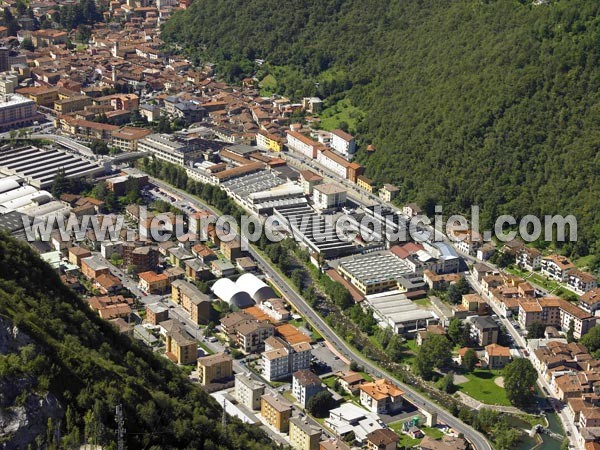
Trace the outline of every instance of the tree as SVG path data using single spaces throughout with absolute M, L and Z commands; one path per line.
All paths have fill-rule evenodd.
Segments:
M 443 367 L 448 364 L 451 358 L 451 353 L 452 349 L 450 341 L 445 336 L 439 335 L 431 335 L 428 338 L 418 350 L 415 360 L 415 368 L 418 374 L 427 380 L 432 378 L 434 369 Z
M 58 198 L 64 193 L 68 192 L 69 185 L 69 181 L 66 176 L 64 169 L 60 168 L 56 173 L 53 182 L 51 192 L 54 197 Z
M 473 372 L 474 369 L 478 361 L 478 358 L 476 353 L 474 349 L 470 348 L 465 352 L 465 354 L 462 359 L 462 365 L 464 369 L 468 372 Z
M 35 48 L 31 39 L 32 38 L 26 38 L 22 41 L 21 46 L 21 48 L 28 51 L 34 51 L 35 49 Z
M 328 390 L 323 390 L 312 396 L 308 401 L 307 406 L 307 410 L 314 416 L 320 418 L 324 417 L 328 415 L 329 410 L 335 407 L 335 402 L 331 394 Z
M 90 144 L 90 148 L 93 153 L 97 155 L 108 155 L 109 153 L 109 149 L 108 145 L 105 141 L 99 140 L 95 140 Z
M 569 323 L 569 327 L 566 336 L 566 338 L 569 343 L 575 341 L 574 332 L 575 330 L 574 321 L 572 318 Z
M 520 406 L 530 405 L 534 399 L 534 387 L 537 377 L 537 372 L 529 359 L 519 358 L 514 360 L 503 369 L 504 383 L 504 387 L 509 400 L 513 405 Z
M 580 343 L 584 345 L 591 354 L 596 358 L 600 357 L 600 326 L 597 325 L 588 330 L 588 332 L 580 338 Z
M 302 270 L 297 268 L 292 271 L 291 276 L 291 280 L 294 285 L 299 289 L 302 289 L 303 283 L 303 274 Z
M 464 346 L 465 342 L 464 337 L 464 324 L 459 318 L 455 317 L 451 321 L 448 327 L 448 335 L 452 342 L 457 345 Z
M 457 282 L 451 285 L 448 289 L 448 300 L 454 304 L 458 304 L 462 302 L 462 296 L 468 294 L 470 291 L 470 287 L 468 283 L 464 277 L 461 277 Z
M 456 387 L 454 384 L 454 373 L 450 372 L 443 377 L 442 377 L 438 383 L 438 385 L 439 389 L 445 392 L 450 394 L 455 392 Z
M 545 335 L 545 330 L 546 326 L 542 323 L 538 321 L 533 321 L 527 328 L 527 338 L 530 339 L 539 339 L 544 337 Z

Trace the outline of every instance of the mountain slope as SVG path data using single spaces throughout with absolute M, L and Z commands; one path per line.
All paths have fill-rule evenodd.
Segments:
M 165 25 L 163 35 L 168 42 L 179 44 L 197 58 L 207 57 L 220 63 L 222 76 L 229 79 L 253 73 L 253 58 L 265 58 L 271 70 L 282 75 L 277 79 L 279 92 L 297 96 L 317 94 L 328 97 L 329 105 L 344 97 L 366 114 L 354 128 L 363 144 L 373 143 L 378 151 L 371 156 L 361 153 L 358 160 L 367 165 L 367 175 L 380 183 L 393 182 L 401 188 L 400 201 L 416 200 L 423 204 L 440 203 L 447 212 L 465 212 L 472 203 L 481 206 L 484 225 L 489 226 L 498 214 L 512 214 L 519 218 L 526 214 L 575 214 L 579 221 L 579 241 L 565 246 L 564 251 L 576 256 L 600 252 L 600 195 L 599 121 L 600 117 L 600 4 L 593 0 L 554 1 L 534 7 L 530 0 L 466 0 L 462 1 L 402 0 L 292 0 L 283 7 L 269 0 L 196 0 L 188 10 L 179 12 Z
M 0 441 L 6 449 L 25 448 L 31 442 L 39 448 L 77 448 L 82 442 L 104 444 L 109 448 L 116 448 L 115 405 L 122 404 L 124 412 L 127 448 L 250 449 L 272 448 L 271 443 L 260 429 L 243 425 L 237 420 L 230 419 L 226 432 L 220 426 L 220 408 L 208 395 L 185 379 L 182 371 L 164 358 L 156 356 L 127 337 L 120 335 L 112 325 L 100 319 L 71 291 L 63 286 L 57 275 L 24 244 L 0 233 L 0 426 Z

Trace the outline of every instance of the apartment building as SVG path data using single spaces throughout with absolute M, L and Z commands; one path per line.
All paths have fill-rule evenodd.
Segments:
M 547 326 L 560 327 L 565 334 L 573 323 L 574 336 L 577 340 L 590 329 L 596 322 L 595 318 L 585 311 L 565 300 L 557 297 L 546 297 L 538 300 L 526 301 L 519 302 L 518 321 L 521 327 L 526 328 L 533 322 L 540 322 Z
M 471 338 L 478 345 L 482 347 L 497 343 L 500 329 L 499 325 L 488 316 L 483 316 L 479 317 L 474 317 L 471 321 Z
M 273 337 L 265 340 L 265 350 L 262 354 L 263 370 L 263 376 L 269 381 L 279 380 L 290 376 L 296 371 L 310 368 L 311 351 L 312 347 L 306 341 L 291 345 L 278 338 Z
M 182 329 L 172 329 L 166 333 L 166 356 L 174 362 L 182 365 L 195 363 L 197 359 L 197 347 L 196 343 L 186 331 Z
M 509 363 L 511 359 L 510 349 L 506 347 L 494 343 L 489 345 L 485 346 L 484 356 L 484 360 L 487 364 L 488 368 L 492 370 L 498 369 L 502 369 L 505 365 Z
M 103 274 L 109 274 L 110 272 L 109 267 L 101 260 L 95 256 L 89 256 L 80 260 L 81 264 L 81 270 L 83 275 L 90 279 L 95 280 L 99 276 Z
M 203 149 L 191 138 L 184 138 L 161 134 L 151 134 L 138 141 L 137 145 L 139 151 L 146 152 L 162 160 L 175 164 L 183 166 L 189 161 L 195 160 L 201 157 L 203 153 Z
M 279 432 L 287 433 L 289 429 L 289 424 L 292 413 L 292 407 L 291 403 L 281 397 L 276 397 L 270 394 L 266 394 L 261 397 L 261 414 L 268 423 Z
M 565 256 L 555 254 L 544 257 L 541 260 L 540 266 L 542 274 L 556 281 L 563 282 L 567 281 L 569 272 L 575 268 L 575 265 Z
M 261 397 L 263 396 L 265 389 L 265 385 L 252 379 L 249 374 L 243 373 L 235 375 L 235 396 L 240 403 L 251 410 L 259 410 L 261 407 Z
M 569 272 L 567 276 L 567 280 L 566 284 L 567 288 L 579 295 L 582 295 L 591 290 L 597 287 L 597 281 L 596 277 L 588 273 L 581 271 L 577 269 L 574 269 Z
M 324 146 L 318 142 L 311 139 L 295 131 L 287 130 L 287 146 L 292 150 L 301 153 L 307 157 L 312 159 L 317 158 L 317 154 L 319 150 L 324 148 Z
M 256 141 L 257 147 L 261 149 L 266 151 L 279 152 L 283 150 L 283 146 L 282 139 L 263 130 L 259 130 L 256 135 Z
M 596 311 L 600 309 L 600 288 L 595 288 L 588 291 L 581 296 L 578 304 L 579 308 L 593 315 L 594 315 Z
M 394 413 L 403 407 L 403 391 L 386 379 L 377 379 L 376 381 L 364 383 L 359 386 L 360 394 L 360 401 L 363 406 L 373 413 L 382 414 Z
M 162 294 L 166 293 L 168 289 L 170 284 L 169 279 L 167 275 L 163 273 L 159 274 L 153 271 L 149 271 L 145 272 L 142 272 L 138 274 L 139 279 L 138 284 L 139 289 L 149 294 Z
M 146 305 L 146 316 L 145 321 L 150 324 L 157 325 L 161 322 L 166 321 L 169 317 L 168 312 L 168 308 L 157 303 L 156 304 Z
M 197 362 L 197 366 L 199 381 L 203 386 L 216 382 L 229 380 L 233 376 L 232 365 L 232 357 L 224 353 L 216 354 L 198 358 Z
M 226 328 L 228 333 L 233 342 L 237 344 L 240 348 L 247 353 L 253 353 L 264 350 L 265 346 L 264 341 L 275 334 L 275 327 L 270 323 L 266 321 L 260 321 L 252 318 L 250 319 L 244 319 L 232 326 Z M 227 322 L 224 317 L 220 323 Z
M 348 161 L 331 150 L 320 150 L 317 155 L 317 162 L 327 168 L 341 177 L 350 181 L 356 183 L 357 177 L 364 174 L 365 168 L 359 164 Z
M 297 417 L 290 418 L 289 429 L 289 439 L 292 449 L 297 450 L 319 450 L 319 442 L 321 438 L 321 428 L 314 426 L 305 418 Z
M 81 261 L 83 258 L 87 258 L 92 256 L 91 252 L 87 249 L 82 247 L 76 246 L 77 247 L 72 247 L 68 249 L 68 259 L 71 264 L 81 267 Z
M 395 199 L 399 191 L 399 188 L 393 185 L 385 183 L 383 186 L 379 191 L 379 195 L 380 199 L 384 202 L 390 202 L 394 199 Z
M 324 389 L 321 380 L 318 376 L 308 369 L 302 369 L 293 373 L 292 384 L 292 394 L 303 408 L 306 408 L 310 399 L 315 395 Z
M 331 130 L 331 147 L 345 158 L 349 160 L 353 158 L 355 153 L 357 149 L 356 141 L 354 137 L 348 133 L 344 131 L 339 129 Z
M 172 281 L 171 286 L 172 301 L 177 304 L 182 306 L 190 315 L 191 320 L 197 324 L 205 324 L 209 322 L 211 310 L 211 304 L 208 296 L 200 291 L 196 286 L 184 280 L 179 279 Z
M 15 90 L 18 86 L 18 77 L 16 73 L 8 72 L 0 73 L 0 96 L 3 96 L 7 94 L 13 94 Z
M 538 270 L 541 268 L 542 255 L 540 251 L 534 248 L 527 247 L 523 247 L 516 251 L 516 265 L 521 268 L 529 271 Z
M 313 187 L 313 202 L 316 209 L 320 211 L 325 211 L 339 208 L 345 205 L 346 201 L 347 193 L 346 189 L 336 184 L 330 183 L 325 184 L 318 184 Z
M 319 184 L 323 181 L 323 177 L 309 170 L 304 170 L 300 172 L 300 184 L 303 189 L 303 192 L 308 195 L 312 195 L 314 187 Z
M 24 96 L 17 94 L 6 94 L 0 98 L 0 132 L 4 132 L 16 128 L 31 126 L 37 117 L 36 112 L 36 107 L 35 102 Z

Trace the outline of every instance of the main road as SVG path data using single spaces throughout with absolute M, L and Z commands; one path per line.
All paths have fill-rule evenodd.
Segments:
M 260 253 L 250 246 L 249 253 L 254 257 L 262 271 L 266 274 L 294 308 L 307 319 L 311 326 L 343 355 L 350 360 L 363 366 L 364 370 L 377 377 L 385 377 L 391 380 L 404 391 L 404 397 L 419 408 L 437 413 L 438 419 L 465 436 L 477 450 L 492 450 L 491 446 L 484 436 L 452 415 L 447 411 L 431 401 L 414 389 L 387 373 L 382 372 L 382 370 L 346 344 L 289 284 L 263 257 Z M 205 209 L 218 217 L 220 213 L 186 192 L 154 178 L 151 178 L 152 183 L 164 190 L 173 192 L 177 196 L 200 209 Z

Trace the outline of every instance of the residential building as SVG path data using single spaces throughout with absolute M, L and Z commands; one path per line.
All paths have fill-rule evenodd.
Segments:
M 363 175 L 359 175 L 357 178 L 356 183 L 358 187 L 370 193 L 372 193 L 373 192 L 374 184 L 372 180 L 368 178 Z
M 166 356 L 177 364 L 191 364 L 196 362 L 197 358 L 197 347 L 196 342 L 185 330 L 176 328 L 167 332 L 166 337 Z
M 88 106 L 92 104 L 92 99 L 85 95 L 78 95 L 57 100 L 54 103 L 54 109 L 57 113 L 62 114 L 66 114 L 77 111 L 83 110 L 85 106 Z
M 99 276 L 103 274 L 109 274 L 110 272 L 109 267 L 101 260 L 96 256 L 89 256 L 91 257 L 82 258 L 80 261 L 82 274 L 89 279 L 95 280 Z
M 367 435 L 371 432 L 377 429 L 385 428 L 385 426 L 377 414 L 366 410 L 353 403 L 347 402 L 329 411 L 329 417 L 325 420 L 325 424 L 336 434 L 342 438 L 351 433 L 354 435 L 355 440 L 366 446 Z
M 262 354 L 263 370 L 263 376 L 269 381 L 279 380 L 290 376 L 298 370 L 310 368 L 311 351 L 312 347 L 306 341 L 291 345 L 278 338 L 271 338 L 265 344 L 265 350 Z
M 385 183 L 383 186 L 379 191 L 379 195 L 380 199 L 384 202 L 390 202 L 394 199 L 395 199 L 399 191 L 399 188 L 393 185 Z
M 338 381 L 340 385 L 344 390 L 350 394 L 355 396 L 359 395 L 359 388 L 362 383 L 366 381 L 364 377 L 361 373 L 351 371 L 346 372 L 341 372 L 337 373 Z
M 314 187 L 319 184 L 323 181 L 323 177 L 309 170 L 300 171 L 300 184 L 303 189 L 303 192 L 308 195 L 312 195 Z
M 414 217 L 418 215 L 422 214 L 422 209 L 415 203 L 409 203 L 405 205 L 404 205 L 402 209 L 402 213 L 407 216 L 410 217 Z
M 0 72 L 0 96 L 4 96 L 8 94 L 13 94 L 15 90 L 18 86 L 18 77 L 16 73 L 8 72 Z
M 217 277 L 222 278 L 231 276 L 235 274 L 235 266 L 231 262 L 217 259 L 218 260 L 212 260 L 210 264 L 211 268 L 211 272 Z
M 256 141 L 257 147 L 263 150 L 267 151 L 278 152 L 282 151 L 283 147 L 282 139 L 274 135 L 262 130 L 259 130 L 256 135 Z
M 483 347 L 498 343 L 498 339 L 500 328 L 498 324 L 488 316 L 478 316 L 471 319 L 472 324 L 471 329 L 471 337 L 476 344 Z
M 292 394 L 303 408 L 306 408 L 310 399 L 315 395 L 324 389 L 321 380 L 318 376 L 308 369 L 302 369 L 293 373 L 292 384 Z
M 116 196 L 122 196 L 126 194 L 128 189 L 138 191 L 148 184 L 148 176 L 144 174 L 138 174 L 134 175 L 123 175 L 107 179 L 105 182 L 107 189 L 115 193 Z
M 132 247 L 125 245 L 123 247 L 123 262 L 125 266 L 131 266 L 137 272 L 146 272 L 154 270 L 158 264 L 158 257 L 159 253 L 156 247 L 152 246 L 136 246 Z
M 172 301 L 182 306 L 190 315 L 191 320 L 197 324 L 205 324 L 209 322 L 211 310 L 211 303 L 208 296 L 200 291 L 197 287 L 187 281 L 178 279 L 171 282 L 172 297 Z
M 233 376 L 232 365 L 232 360 L 231 356 L 223 353 L 216 354 L 198 358 L 197 362 L 197 366 L 199 381 L 201 385 L 205 386 L 212 383 L 220 381 L 225 381 L 229 379 Z
M 270 323 L 266 321 L 260 321 L 255 319 L 250 316 L 251 319 L 243 318 L 231 325 L 225 325 L 224 331 L 229 335 L 231 340 L 237 344 L 242 350 L 248 353 L 253 353 L 264 350 L 265 346 L 264 342 L 269 337 L 274 336 L 275 332 L 275 327 Z M 228 318 L 235 320 L 234 318 L 235 312 L 221 320 L 222 325 L 229 322 Z
M 313 187 L 313 202 L 316 209 L 320 211 L 325 211 L 339 208 L 345 205 L 346 202 L 347 190 L 337 184 L 328 183 L 326 184 L 318 184 Z
M 292 150 L 301 153 L 307 157 L 312 159 L 317 158 L 317 154 L 319 150 L 324 148 L 323 145 L 295 131 L 287 130 L 287 146 Z
M 68 249 L 68 259 L 71 264 L 81 267 L 81 261 L 83 258 L 87 258 L 92 256 L 91 252 L 87 249 L 82 247 L 76 246 L 77 247 L 72 247 Z
M 403 405 L 402 391 L 386 379 L 377 379 L 376 381 L 364 383 L 359 386 L 360 394 L 360 400 L 361 404 L 370 411 L 379 414 L 384 414 L 393 413 L 399 410 Z
M 259 410 L 261 407 L 261 397 L 263 396 L 265 389 L 265 385 L 252 379 L 251 376 L 245 373 L 240 373 L 235 376 L 235 396 L 240 403 L 251 410 Z
M 334 152 L 328 149 L 319 151 L 318 150 L 317 158 L 317 162 L 341 177 L 350 181 L 356 183 L 358 175 L 364 175 L 365 168 L 359 164 L 348 161 Z
M 518 321 L 521 327 L 526 328 L 533 322 L 540 322 L 547 326 L 552 326 L 560 328 L 565 334 L 573 323 L 573 332 L 575 339 L 578 339 L 596 324 L 596 318 L 589 313 L 565 300 L 557 297 L 545 297 L 537 300 L 523 301 L 519 302 Z
M 193 259 L 185 260 L 184 263 L 185 276 L 190 280 L 195 281 L 204 281 L 210 279 L 211 273 L 209 267 L 199 259 L 195 258 Z
M 388 428 L 381 428 L 373 431 L 367 435 L 367 450 L 396 450 L 398 446 L 398 442 L 400 438 L 395 432 Z
M 484 360 L 487 364 L 489 369 L 493 370 L 498 369 L 502 369 L 505 365 L 509 363 L 511 359 L 510 349 L 495 343 L 485 346 L 484 356 Z
M 331 130 L 331 147 L 340 154 L 347 159 L 350 160 L 353 158 L 357 150 L 356 141 L 354 137 L 348 133 L 344 131 L 339 129 Z
M 568 273 L 575 268 L 575 265 L 565 256 L 554 254 L 542 258 L 540 266 L 542 274 L 554 280 L 561 282 L 566 282 L 568 278 Z
M 593 315 L 596 311 L 600 309 L 600 288 L 595 288 L 588 291 L 581 296 L 578 304 L 579 308 Z
M 153 271 L 149 271 L 145 272 L 142 272 L 138 274 L 139 279 L 138 286 L 141 290 L 149 294 L 162 294 L 166 293 L 168 289 L 170 284 L 169 279 L 167 275 L 163 273 L 159 274 Z
M 261 414 L 268 424 L 280 432 L 287 433 L 289 429 L 289 424 L 292 413 L 292 407 L 291 403 L 281 397 L 276 397 L 270 394 L 266 394 L 261 397 Z
M 566 287 L 580 296 L 591 290 L 597 287 L 597 281 L 596 277 L 588 273 L 581 271 L 577 269 L 573 269 L 568 273 Z
M 146 322 L 153 325 L 157 325 L 161 322 L 168 320 L 169 316 L 168 312 L 168 308 L 158 303 L 154 303 L 156 304 L 151 304 L 146 306 L 146 319 L 145 317 Z
M 238 239 L 234 239 L 230 241 L 221 241 L 220 246 L 220 251 L 228 260 L 232 262 L 243 255 L 244 251 L 243 252 L 241 244 Z
M 35 102 L 28 98 L 18 94 L 6 94 L 0 98 L 0 132 L 4 132 L 16 128 L 21 128 L 31 126 L 37 117 L 36 112 L 36 106 Z
M 176 267 L 183 267 L 184 261 L 189 260 L 195 258 L 191 252 L 180 246 L 174 246 L 176 247 L 169 248 L 168 251 L 169 256 L 169 260 L 172 265 Z
M 320 442 L 319 446 L 319 450 L 352 450 L 344 441 L 337 438 L 330 438 Z
M 298 417 L 292 417 L 289 422 L 289 439 L 292 449 L 299 450 L 319 450 L 319 442 L 321 438 L 321 429 L 318 427 L 311 424 L 306 418 Z
M 516 265 L 524 269 L 532 271 L 534 270 L 538 270 L 541 268 L 542 256 L 541 252 L 535 248 L 527 247 L 523 247 L 516 251 Z

